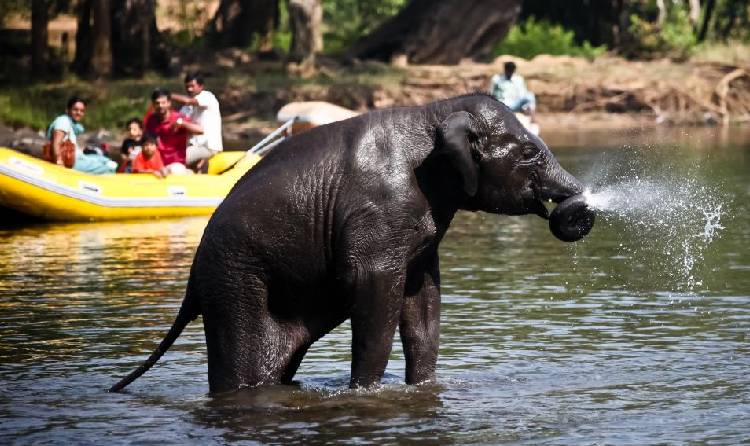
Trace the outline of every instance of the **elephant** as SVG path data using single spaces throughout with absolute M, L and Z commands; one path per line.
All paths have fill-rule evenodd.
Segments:
M 534 214 L 549 219 L 546 203 L 571 201 L 555 220 L 553 232 L 568 242 L 582 238 L 593 227 L 593 213 L 580 198 L 585 187 L 560 166 L 542 140 L 525 129 L 506 106 L 489 95 L 476 93 L 438 101 L 422 106 L 382 109 L 305 131 L 284 141 L 239 180 L 209 220 L 194 257 L 182 305 L 169 332 L 146 361 L 109 390 L 118 392 L 150 368 L 168 349 L 187 324 L 202 314 L 207 347 L 209 391 L 216 393 L 261 385 L 290 383 L 311 344 L 348 319 L 352 323 L 350 388 L 368 388 L 380 384 L 398 327 L 405 358 L 405 383 L 414 384 L 434 381 L 439 347 L 440 287 L 438 247 L 458 209 L 508 215 Z

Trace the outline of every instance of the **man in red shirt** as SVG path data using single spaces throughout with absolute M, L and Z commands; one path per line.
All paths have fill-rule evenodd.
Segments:
M 195 123 L 190 122 L 187 117 L 172 109 L 169 91 L 157 88 L 152 94 L 153 113 L 148 116 L 145 124 L 147 134 L 157 138 L 158 147 L 163 163 L 167 166 L 176 162 L 184 165 L 186 161 L 186 154 L 187 140 L 190 135 L 203 133 L 202 127 Z

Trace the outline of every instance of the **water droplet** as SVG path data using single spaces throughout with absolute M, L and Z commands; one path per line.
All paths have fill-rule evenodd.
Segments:
M 698 266 L 702 265 L 705 251 L 723 228 L 720 221 L 724 215 L 724 201 L 715 188 L 700 182 L 696 173 L 675 168 L 671 165 L 658 167 L 645 164 L 648 157 L 644 155 L 621 168 L 619 173 L 611 174 L 615 167 L 607 165 L 600 175 L 594 175 L 594 186 L 583 193 L 586 203 L 598 212 L 597 221 L 617 228 L 623 240 L 618 245 L 621 255 L 629 254 L 625 256 L 638 267 L 658 268 L 654 272 L 656 276 L 674 280 L 682 287 L 691 290 L 703 283 L 697 275 Z

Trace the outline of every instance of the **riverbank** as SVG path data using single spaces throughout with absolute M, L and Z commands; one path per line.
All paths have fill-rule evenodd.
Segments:
M 275 113 L 284 104 L 293 101 L 324 100 L 361 112 L 375 108 L 422 104 L 454 95 L 487 90 L 490 76 L 501 71 L 504 61 L 513 60 L 532 91 L 536 92 L 542 136 L 583 130 L 642 129 L 670 126 L 736 125 L 750 122 L 750 58 L 744 57 L 714 61 L 706 58 L 678 63 L 669 60 L 631 61 L 606 55 L 593 60 L 563 56 L 539 56 L 529 61 L 503 56 L 490 63 L 466 62 L 456 66 L 401 66 L 372 62 L 345 64 L 323 58 L 316 73 L 301 74 L 277 61 L 260 61 L 244 51 L 227 50 L 211 55 L 194 55 L 181 63 L 185 70 L 200 70 L 207 74 L 206 85 L 220 98 L 224 120 L 224 137 L 230 148 L 244 148 L 276 128 Z M 42 139 L 39 133 L 55 115 L 61 112 L 66 96 L 74 91 L 92 99 L 85 123 L 98 139 L 118 145 L 124 122 L 131 117 L 142 115 L 148 105 L 148 93 L 158 85 L 181 92 L 180 75 L 168 78 L 155 76 L 135 80 L 129 79 L 89 82 L 72 78 L 63 82 L 19 84 L 0 93 L 0 144 L 35 151 Z

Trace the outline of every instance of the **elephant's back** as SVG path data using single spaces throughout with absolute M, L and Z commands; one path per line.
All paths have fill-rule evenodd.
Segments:
M 332 242 L 330 232 L 337 194 L 341 187 L 340 180 L 346 176 L 341 173 L 341 147 L 343 135 L 339 132 L 319 132 L 313 129 L 288 140 L 275 149 L 241 179 L 213 214 L 205 230 L 201 249 L 207 262 L 224 263 L 226 268 L 234 269 L 238 266 L 257 272 L 268 278 L 277 277 L 299 278 L 300 282 L 314 280 L 324 280 Z M 297 286 L 292 279 L 277 287 Z

